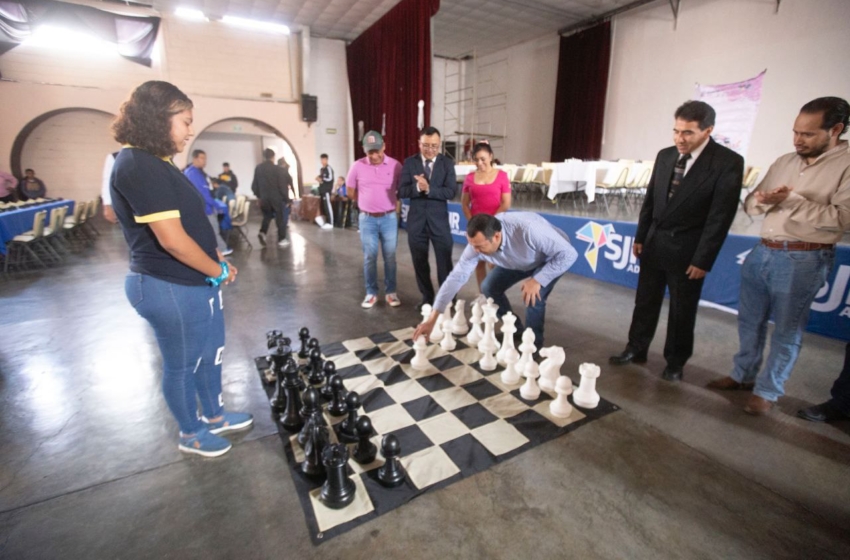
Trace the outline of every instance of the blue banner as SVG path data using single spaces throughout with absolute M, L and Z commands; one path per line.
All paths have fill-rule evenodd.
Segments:
M 637 224 L 584 217 L 540 213 L 544 218 L 569 235 L 571 242 L 580 254 L 570 272 L 591 278 L 636 289 L 640 264 L 631 253 Z M 844 340 L 850 340 L 850 295 L 847 290 L 850 279 L 850 247 L 841 245 L 837 248 L 835 265 L 822 289 L 818 293 L 812 306 L 807 330 L 820 334 Z M 737 310 L 741 279 L 741 267 L 746 257 L 759 240 L 757 237 L 729 234 L 711 271 L 707 276 L 702 293 L 702 301 L 734 312 Z M 455 242 L 466 245 L 465 227 L 467 222 L 458 203 L 449 203 L 449 220 Z M 402 200 L 402 227 L 406 226 L 408 201 Z

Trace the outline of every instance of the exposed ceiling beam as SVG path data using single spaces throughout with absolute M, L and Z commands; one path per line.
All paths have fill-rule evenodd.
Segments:
M 562 28 L 558 31 L 559 35 L 571 35 L 589 28 L 615 16 L 625 12 L 658 0 L 637 0 L 635 1 L 604 13 L 598 16 L 581 21 Z

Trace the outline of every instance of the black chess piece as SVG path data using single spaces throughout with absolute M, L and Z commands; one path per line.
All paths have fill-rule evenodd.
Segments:
M 301 342 L 301 348 L 298 353 L 298 357 L 304 359 L 308 358 L 308 351 L 307 344 L 310 337 L 310 333 L 308 327 L 302 327 L 299 332 L 299 338 Z
M 285 371 L 287 362 L 291 356 L 291 350 L 287 345 L 279 344 L 271 356 L 276 383 L 275 392 L 270 400 L 270 405 L 275 412 L 279 413 L 283 411 L 286 405 L 285 396 L 282 385 L 285 378 Z
M 320 347 L 318 339 L 314 337 L 315 338 L 310 338 L 307 345 L 308 349 L 308 353 L 309 355 L 309 350 Z
M 359 464 L 367 464 L 371 463 L 375 460 L 377 452 L 377 446 L 369 440 L 373 433 L 373 427 L 370 418 L 365 415 L 359 417 L 356 423 L 356 429 L 358 441 L 353 453 L 353 457 Z
M 326 401 L 332 400 L 333 396 L 330 380 L 336 373 L 336 365 L 332 360 L 328 360 L 324 363 L 323 370 L 325 378 L 325 383 L 320 390 L 321 397 Z
M 328 408 L 328 413 L 332 416 L 337 417 L 342 416 L 347 414 L 348 410 L 343 396 L 344 386 L 342 379 L 338 375 L 334 375 L 330 380 L 330 384 L 332 392 L 332 400 Z
M 321 410 L 318 391 L 314 387 L 309 387 L 301 394 L 302 406 L 299 412 L 302 419 L 306 421 L 312 416 L 314 412 Z
M 307 380 L 310 385 L 317 386 L 321 386 L 324 382 L 325 379 L 323 375 L 323 360 L 321 356 L 321 350 L 318 346 L 310 350 L 309 376 Z
M 303 427 L 304 422 L 300 415 L 300 410 L 302 406 L 299 383 L 298 370 L 293 360 L 290 360 L 288 367 L 285 369 L 284 390 L 286 397 L 286 407 L 280 418 L 280 423 L 286 430 L 291 432 L 298 431 Z
M 283 333 L 278 330 L 271 330 L 266 333 L 267 341 L 267 348 L 271 349 L 277 346 L 277 341 L 283 337 Z
M 329 432 L 328 428 L 322 421 L 315 421 L 312 417 L 305 426 L 305 431 L 309 428 L 306 440 L 302 446 L 305 453 L 305 459 L 301 465 L 301 469 L 304 474 L 312 478 L 318 478 L 323 476 L 326 472 L 323 459 L 323 453 L 325 449 L 330 443 Z
M 349 456 L 348 449 L 345 444 L 330 444 L 325 447 L 322 454 L 323 464 L 327 473 L 327 479 L 322 487 L 319 497 L 320 501 L 326 506 L 333 509 L 340 509 L 348 505 L 353 501 L 356 490 L 356 486 L 347 473 L 347 463 Z
M 383 437 L 382 444 L 382 453 L 386 461 L 378 470 L 377 475 L 377 479 L 379 483 L 386 487 L 395 487 L 400 485 L 404 482 L 406 474 L 405 470 L 399 459 L 401 452 L 400 444 L 397 437 L 391 433 Z
M 345 443 L 355 443 L 358 441 L 356 425 L 358 415 L 357 410 L 360 406 L 360 402 L 359 393 L 352 391 L 347 394 L 345 400 L 348 416 L 344 419 L 340 425 L 339 434 L 339 441 Z
M 328 426 L 320 408 L 306 421 L 304 426 L 297 436 L 297 441 L 302 448 L 306 445 L 306 441 L 310 436 L 310 432 L 313 424 L 320 424 L 326 427 Z

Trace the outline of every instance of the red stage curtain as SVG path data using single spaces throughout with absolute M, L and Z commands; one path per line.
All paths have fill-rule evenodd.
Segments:
M 418 151 L 417 102 L 423 99 L 425 126 L 430 125 L 431 89 L 432 72 L 430 19 L 439 10 L 439 0 L 403 0 L 347 47 L 347 66 L 352 106 L 355 153 L 358 158 L 363 156 L 357 125 L 360 120 L 364 121 L 364 130 L 382 131 L 382 115 L 386 113 L 386 132 L 385 137 L 386 153 L 395 159 L 402 160 Z
M 610 22 L 607 21 L 579 33 L 560 39 L 559 61 L 551 154 L 551 161 L 562 161 L 567 158 L 600 159 L 603 130 L 604 114 L 610 59 Z

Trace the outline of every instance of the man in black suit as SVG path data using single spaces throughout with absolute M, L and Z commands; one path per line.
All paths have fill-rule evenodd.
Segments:
M 452 270 L 452 253 L 453 241 L 448 217 L 447 202 L 456 196 L 457 184 L 453 161 L 440 153 L 441 143 L 440 131 L 433 127 L 428 127 L 422 130 L 419 141 L 420 153 L 405 159 L 403 166 L 398 196 L 411 200 L 407 217 L 407 235 L 418 286 L 423 298 L 419 306 L 434 303 L 435 291 L 430 277 L 429 250 L 429 240 L 434 246 L 438 282 L 441 286 Z
M 278 231 L 278 246 L 282 248 L 289 246 L 290 242 L 287 238 L 287 231 L 291 202 L 289 198 L 289 191 L 293 181 L 287 171 L 274 163 L 275 152 L 267 147 L 263 152 L 264 161 L 255 168 L 252 191 L 260 199 L 260 207 L 263 217 L 258 237 L 262 246 L 266 246 L 266 236 L 271 220 L 275 220 Z
M 634 310 L 626 350 L 608 360 L 615 365 L 646 362 L 648 349 L 655 332 L 666 288 L 670 291 L 668 326 L 664 354 L 667 365 L 661 377 L 669 381 L 681 381 L 683 367 L 692 354 L 696 314 L 705 275 L 711 268 L 721 248 L 737 210 L 743 177 L 743 157 L 717 143 L 710 137 L 715 121 L 715 111 L 707 103 L 689 100 L 676 110 L 673 133 L 675 146 L 659 151 L 640 214 L 633 250 L 636 257 L 640 257 L 640 270 Z

